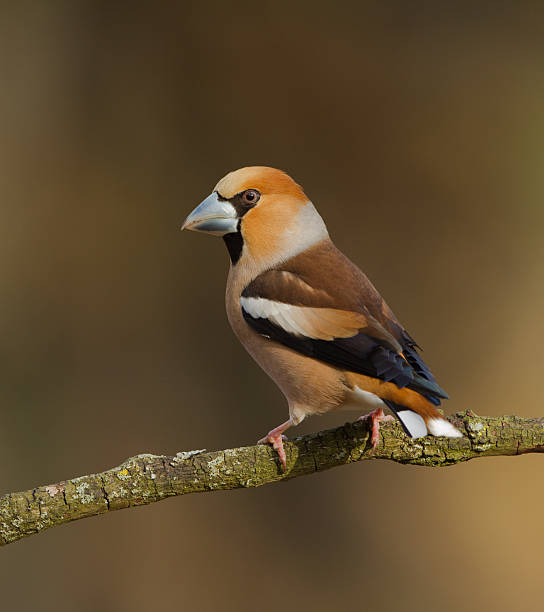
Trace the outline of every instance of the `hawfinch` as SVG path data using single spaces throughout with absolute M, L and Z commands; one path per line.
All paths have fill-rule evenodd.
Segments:
M 373 409 L 365 418 L 371 419 L 373 447 L 378 443 L 380 421 L 393 419 L 383 414 L 386 405 L 399 420 L 406 434 L 415 439 L 426 435 L 457 437 L 463 436 L 436 408 L 447 395 L 439 386 L 417 351 L 418 345 L 403 327 L 364 273 L 335 247 L 319 214 L 300 186 L 283 171 L 267 167 L 246 167 L 230 173 L 220 180 L 211 193 L 186 219 L 181 228 L 224 237 L 231 261 L 226 290 L 226 310 L 232 329 L 247 351 L 280 388 L 289 403 L 289 419 L 269 432 L 259 443 L 272 443 L 286 469 L 283 432 L 308 416 L 344 407 Z

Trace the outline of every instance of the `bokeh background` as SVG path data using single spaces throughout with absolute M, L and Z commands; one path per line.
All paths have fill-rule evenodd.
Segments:
M 0 6 L 0 489 L 5 493 L 109 468 L 135 453 L 224 448 L 251 443 L 287 417 L 284 399 L 238 344 L 226 322 L 222 296 L 229 261 L 221 240 L 179 231 L 180 222 L 226 172 L 244 165 L 263 164 L 284 168 L 302 184 L 326 220 L 337 245 L 361 265 L 426 352 L 425 357 L 452 398 L 446 410 L 471 409 L 480 414 L 543 415 L 542 357 L 544 176 L 544 10 L 541 3 L 433 2 L 261 2 L 3 2 Z M 542 458 L 527 456 L 481 460 L 439 471 L 371 461 L 269 487 L 180 498 L 67 525 L 9 546 L 0 555 L 2 609 L 74 611 L 309 609 L 440 610 L 539 609 L 542 599 Z M 349 414 L 307 420 L 300 433 L 342 424 Z

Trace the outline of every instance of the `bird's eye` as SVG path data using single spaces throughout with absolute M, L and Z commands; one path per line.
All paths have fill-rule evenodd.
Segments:
M 249 189 L 245 191 L 244 191 L 242 195 L 242 200 L 247 204 L 251 205 L 255 205 L 258 201 L 260 197 L 260 195 L 259 191 L 253 189 Z

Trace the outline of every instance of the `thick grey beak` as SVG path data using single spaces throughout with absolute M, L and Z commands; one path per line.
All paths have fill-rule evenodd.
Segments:
M 236 211 L 232 205 L 227 201 L 219 199 L 216 192 L 213 192 L 194 209 L 185 220 L 181 228 L 196 231 L 209 233 L 215 235 L 220 236 L 237 231 L 238 219 Z

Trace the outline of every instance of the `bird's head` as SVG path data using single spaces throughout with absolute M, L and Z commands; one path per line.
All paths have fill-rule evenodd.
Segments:
M 183 223 L 182 228 L 222 236 L 226 243 L 234 266 L 245 251 L 252 259 L 270 263 L 285 259 L 328 237 L 327 231 L 323 221 L 299 185 L 283 171 L 268 167 L 255 166 L 242 168 L 228 174 L 218 182 L 212 193 L 193 210 Z

